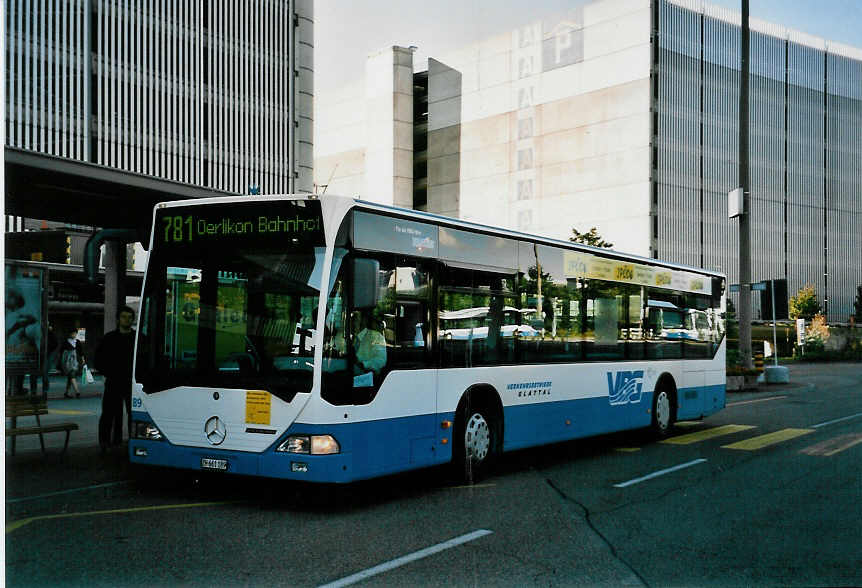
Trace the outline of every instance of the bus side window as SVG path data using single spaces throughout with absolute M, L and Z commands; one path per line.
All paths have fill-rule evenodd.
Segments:
M 629 286 L 626 288 L 628 301 L 627 308 L 627 321 L 625 330 L 626 340 L 626 359 L 643 359 L 646 353 L 645 344 L 644 325 L 646 318 L 644 314 L 645 310 L 643 303 L 644 297 L 644 288 L 640 286 Z
M 396 268 L 394 341 L 395 355 L 394 361 L 398 364 L 407 367 L 423 367 L 430 360 L 429 351 L 430 339 L 428 314 L 430 291 L 429 268 L 427 262 L 406 258 L 402 258 Z
M 684 356 L 688 358 L 707 358 L 712 356 L 712 347 L 710 343 L 712 337 L 707 313 L 710 308 L 710 297 L 702 295 L 688 294 L 686 298 L 684 337 Z
M 389 368 L 420 368 L 426 366 L 430 360 L 430 339 L 428 314 L 430 290 L 430 262 L 424 260 L 401 256 L 385 256 L 380 260 L 382 296 L 376 312 L 385 339 L 389 357 L 388 362 Z
M 474 308 L 472 292 L 472 270 L 452 267 L 441 266 L 438 294 L 438 328 L 437 339 L 441 354 L 442 367 L 463 367 L 472 365 L 470 341 L 478 334 L 479 321 L 483 319 L 483 308 Z
M 683 355 L 683 336 L 684 318 L 683 297 L 676 293 L 649 287 L 647 306 L 647 338 L 646 357 L 652 359 L 680 359 Z
M 567 277 L 563 250 L 539 244 L 522 242 L 519 249 L 519 279 L 523 325 L 519 330 L 518 349 L 520 361 L 527 363 L 567 363 L 581 360 L 583 351 L 582 342 L 584 337 L 580 305 L 582 290 L 576 278 Z
M 440 287 L 438 297 L 438 341 L 441 351 L 441 359 L 443 367 L 468 367 L 472 366 L 510 364 L 516 362 L 515 349 L 516 340 L 520 334 L 520 316 L 514 291 L 515 275 L 453 267 L 444 267 L 440 277 Z
M 600 280 L 589 280 L 589 284 L 586 290 L 588 330 L 586 334 L 585 350 L 587 359 L 600 360 L 623 359 L 625 352 L 625 335 L 623 331 L 627 306 L 627 298 L 624 292 L 626 286 Z

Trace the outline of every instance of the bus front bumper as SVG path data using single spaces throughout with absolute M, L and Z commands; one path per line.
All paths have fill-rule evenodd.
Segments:
M 348 453 L 321 455 L 297 454 L 277 452 L 272 449 L 260 454 L 247 452 L 209 448 L 178 446 L 164 440 L 156 441 L 133 439 L 129 443 L 129 457 L 132 464 L 175 468 L 180 469 L 323 483 L 347 483 L 355 479 L 352 469 L 352 456 Z

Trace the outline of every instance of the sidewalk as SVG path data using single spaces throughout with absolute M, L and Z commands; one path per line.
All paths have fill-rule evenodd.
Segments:
M 68 399 L 63 397 L 67 378 L 59 374 L 51 374 L 47 393 L 49 414 L 41 417 L 43 423 L 60 422 L 74 422 L 80 429 L 71 432 L 65 455 L 61 453 L 65 437 L 64 433 L 51 433 L 44 435 L 46 452 L 42 454 L 37 434 L 16 438 L 16 456 L 11 456 L 11 438 L 5 438 L 6 510 L 16 504 L 25 505 L 30 498 L 47 495 L 74 496 L 91 496 L 94 491 L 100 496 L 108 489 L 124 484 L 131 479 L 126 443 L 102 455 L 98 442 L 98 423 L 101 412 L 101 398 L 104 387 L 104 377 L 97 375 L 93 384 L 82 385 L 78 378 L 81 397 Z M 19 425 L 35 424 L 33 417 L 20 417 Z M 43 388 L 39 382 L 39 392 Z
M 17 453 L 14 457 L 7 452 L 5 456 L 5 482 L 6 514 L 16 504 L 24 505 L 34 499 L 67 494 L 69 499 L 88 496 L 104 496 L 106 489 L 128 485 L 132 479 L 125 443 L 120 447 L 102 455 L 98 445 L 86 447 L 69 447 L 61 460 L 58 449 L 49 449 L 46 454 L 31 450 Z
M 80 375 L 77 379 L 77 381 L 82 398 L 87 397 L 101 397 L 104 387 L 104 377 L 98 374 L 94 374 L 95 383 L 91 384 L 83 384 Z M 62 399 L 66 386 L 67 378 L 61 374 L 57 373 L 52 373 L 49 377 L 49 386 L 47 394 L 48 399 Z M 40 393 L 42 390 L 42 385 L 40 381 L 39 387 Z M 74 395 L 74 390 L 69 391 Z

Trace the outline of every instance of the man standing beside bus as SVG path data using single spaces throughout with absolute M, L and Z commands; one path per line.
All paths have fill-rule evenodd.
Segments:
M 96 357 L 96 367 L 105 377 L 104 393 L 102 399 L 102 412 L 99 422 L 99 443 L 103 453 L 109 448 L 120 445 L 123 438 L 123 404 L 125 404 L 128 417 L 129 432 L 131 433 L 131 398 L 132 372 L 135 332 L 132 326 L 135 316 L 134 312 L 129 306 L 124 306 L 119 309 L 117 316 L 117 329 L 106 334 L 97 348 Z

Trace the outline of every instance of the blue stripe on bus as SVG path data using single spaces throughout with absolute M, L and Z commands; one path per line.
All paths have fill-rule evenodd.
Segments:
M 597 397 L 570 401 L 548 402 L 512 406 L 504 408 L 505 420 L 504 451 L 513 450 L 621 430 L 647 426 L 650 415 L 645 412 L 651 407 L 651 395 L 644 394 L 641 402 L 619 406 L 610 405 L 607 397 Z M 636 413 L 642 413 L 645 418 L 641 418 L 639 424 L 636 424 Z
M 713 385 L 680 389 L 677 394 L 680 399 L 680 404 L 677 415 L 677 420 L 682 420 L 698 418 L 702 416 L 708 416 L 717 412 L 725 407 L 726 401 L 726 387 L 724 383 L 720 385 Z M 696 394 L 694 398 L 688 398 L 692 393 Z
M 326 425 L 295 424 L 262 454 L 213 448 L 177 446 L 167 441 L 150 441 L 134 439 L 130 442 L 130 458 L 133 463 L 201 470 L 201 458 L 227 459 L 230 473 L 319 482 L 343 483 L 448 462 L 451 458 L 451 438 L 445 445 L 438 442 L 440 436 L 451 436 L 453 429 L 440 429 L 441 420 L 454 420 L 454 412 L 391 419 Z M 505 451 L 541 445 L 611 432 L 648 426 L 651 420 L 652 392 L 642 394 L 641 402 L 612 406 L 606 397 L 554 402 L 543 402 L 505 407 Z M 679 389 L 680 400 L 679 419 L 696 418 L 714 413 L 723 408 L 725 403 L 725 385 Z M 290 434 L 332 434 L 341 445 L 341 453 L 329 456 L 278 453 L 274 449 Z M 306 464 L 307 472 L 291 472 L 291 462 Z M 146 412 L 133 411 L 134 420 L 152 421 Z M 137 447 L 147 449 L 147 457 L 134 456 Z
M 643 393 L 640 402 L 621 405 L 610 405 L 606 396 L 570 401 L 547 402 L 505 407 L 505 428 L 504 451 L 519 449 L 618 431 L 642 428 L 651 425 L 653 392 Z M 692 419 L 710 415 L 725 407 L 725 385 L 678 389 L 677 394 L 681 401 L 677 416 L 678 420 Z

